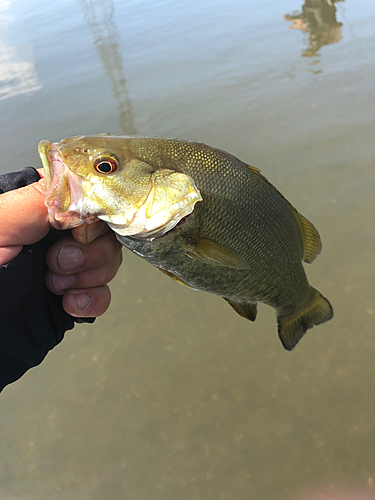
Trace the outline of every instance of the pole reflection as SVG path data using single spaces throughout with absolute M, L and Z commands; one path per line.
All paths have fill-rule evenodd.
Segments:
M 113 19 L 114 15 L 114 8 L 112 0 L 76 0 L 82 10 L 84 18 L 88 26 L 93 37 L 94 45 L 98 52 L 105 69 L 107 75 L 111 82 L 112 92 L 118 106 L 119 116 L 119 124 L 122 131 L 125 135 L 135 135 L 134 123 L 131 103 L 126 86 L 121 54 L 119 49 L 117 29 Z

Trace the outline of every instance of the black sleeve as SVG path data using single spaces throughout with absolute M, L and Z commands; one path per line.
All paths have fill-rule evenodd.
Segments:
M 62 307 L 62 297 L 49 292 L 44 284 L 44 276 L 46 269 L 45 257 L 48 249 L 61 235 L 62 231 L 51 230 L 46 237 L 33 245 L 25 246 L 17 257 L 8 263 L 0 267 L 0 391 L 8 384 L 18 379 L 30 368 L 39 364 L 50 350 L 63 340 L 64 332 L 73 328 L 74 322 L 93 322 L 92 317 L 81 320 L 68 315 Z M 40 179 L 38 172 L 32 167 L 27 167 L 20 171 L 0 176 L 0 194 L 36 182 Z

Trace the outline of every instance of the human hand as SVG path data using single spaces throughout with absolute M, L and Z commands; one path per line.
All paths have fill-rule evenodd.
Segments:
M 103 314 L 110 304 L 110 293 L 107 284 L 115 275 L 121 262 L 121 244 L 117 242 L 114 235 L 103 222 L 99 221 L 93 224 L 75 228 L 65 237 L 53 244 L 48 251 L 46 259 L 48 268 L 45 279 L 46 286 L 53 293 L 63 296 L 62 301 L 63 307 L 68 314 L 78 317 L 95 317 Z M 44 204 L 45 196 L 45 182 L 42 178 L 40 181 L 18 189 L 1 194 L 0 201 L 0 265 L 6 264 L 16 257 L 25 245 L 30 245 L 42 239 L 50 229 L 47 210 Z M 64 250 L 72 251 L 81 260 L 75 269 L 64 267 Z M 88 300 L 86 307 L 82 307 L 84 299 Z M 74 263 L 72 257 L 70 264 Z
M 46 259 L 48 268 L 45 279 L 46 286 L 52 293 L 63 295 L 62 302 L 63 307 L 68 314 L 78 317 L 96 317 L 102 315 L 107 309 L 110 303 L 110 291 L 107 283 L 114 278 L 122 261 L 121 245 L 116 239 L 115 235 L 104 222 L 98 221 L 92 224 L 81 226 L 72 229 L 70 235 L 59 240 L 51 246 L 47 253 Z
M 6 264 L 16 257 L 21 251 L 23 246 L 35 243 L 45 237 L 50 229 L 47 210 L 44 204 L 45 194 L 45 180 L 41 179 L 39 182 L 35 182 L 27 186 L 1 194 L 0 199 L 0 266 Z

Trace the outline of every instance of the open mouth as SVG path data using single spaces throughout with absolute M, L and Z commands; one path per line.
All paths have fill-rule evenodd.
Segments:
M 45 172 L 46 186 L 46 197 L 45 204 L 47 208 L 51 225 L 58 229 L 69 229 L 84 224 L 92 223 L 99 219 L 105 221 L 117 233 L 124 236 L 154 237 L 161 236 L 175 227 L 181 219 L 192 213 L 196 202 L 203 200 L 192 178 L 184 174 L 168 170 L 160 170 L 154 174 L 136 202 L 127 200 L 127 194 L 132 195 L 130 190 L 118 193 L 96 181 L 103 180 L 94 178 L 94 182 L 89 176 L 79 175 L 85 170 L 76 156 L 68 148 L 64 148 L 66 142 L 62 141 L 58 143 L 42 140 L 39 145 L 39 152 Z M 140 174 L 140 185 L 146 184 Z
M 46 182 L 46 197 L 45 204 L 48 210 L 49 218 L 51 225 L 58 229 L 67 229 L 98 220 L 95 216 L 89 217 L 82 215 L 82 208 L 83 195 L 82 188 L 82 180 L 76 179 L 76 175 L 66 166 L 59 152 L 58 143 L 54 143 L 44 140 L 40 142 L 38 149 L 44 169 Z

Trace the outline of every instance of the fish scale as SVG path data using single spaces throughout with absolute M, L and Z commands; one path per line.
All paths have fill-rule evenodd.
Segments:
M 198 143 L 173 139 L 101 135 L 71 138 L 52 144 L 43 140 L 39 149 L 44 167 L 52 171 L 47 175 L 47 200 L 51 187 L 48 182 L 53 176 L 53 157 L 63 164 L 62 175 L 77 181 L 80 176 L 83 183 L 100 183 L 103 199 L 89 199 L 88 193 L 82 188 L 82 212 L 77 214 L 77 224 L 96 217 L 105 220 L 117 234 L 117 238 L 127 248 L 148 261 L 173 279 L 190 287 L 222 296 L 240 316 L 254 321 L 257 313 L 256 302 L 262 301 L 276 310 L 279 336 L 284 347 L 290 351 L 310 327 L 331 319 L 333 314 L 331 304 L 309 284 L 301 261 L 312 262 L 321 249 L 320 238 L 314 226 L 297 211 L 260 172 L 227 152 Z M 147 222 L 139 216 L 141 229 L 132 229 L 131 214 L 152 213 L 152 203 L 164 210 L 160 225 L 148 230 Z M 116 162 L 116 171 L 107 176 L 94 170 L 102 158 L 111 158 L 111 163 Z M 181 193 L 177 195 L 166 183 L 174 173 L 180 175 Z M 63 199 L 56 205 L 65 206 Z M 72 222 L 74 214 L 66 219 Z M 178 204 L 176 196 L 182 196 Z M 151 204 L 144 210 L 145 203 Z

